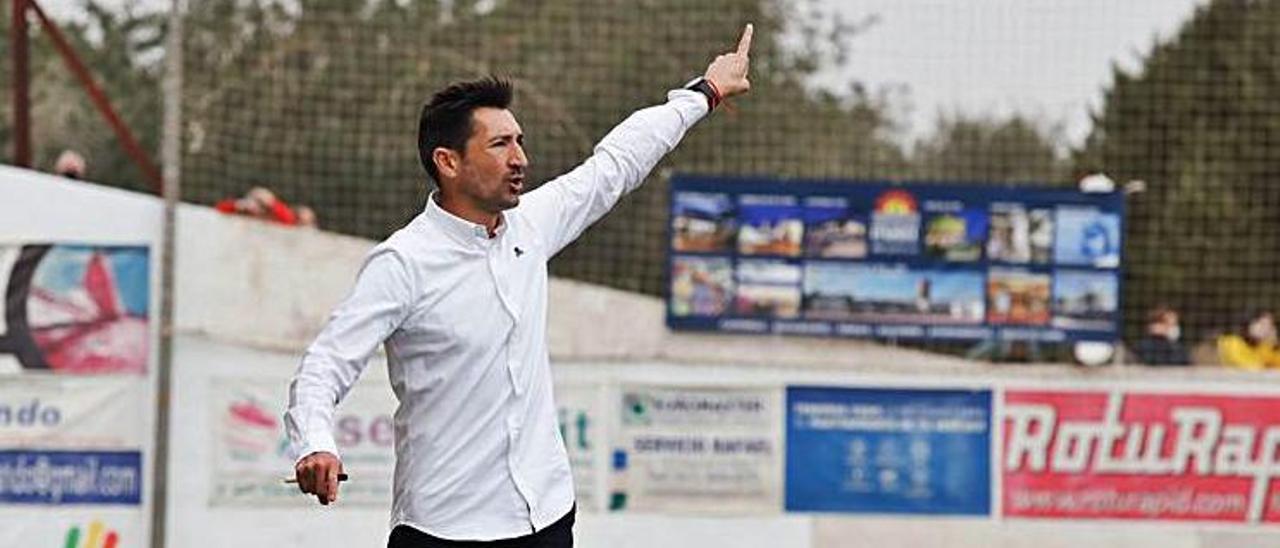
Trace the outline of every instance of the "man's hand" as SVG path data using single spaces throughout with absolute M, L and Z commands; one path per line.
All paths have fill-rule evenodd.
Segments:
M 749 63 L 749 53 L 753 32 L 753 25 L 747 24 L 741 37 L 736 51 L 718 56 L 709 66 L 704 76 L 719 92 L 723 99 L 747 92 L 750 88 L 750 83 L 748 79 Z
M 295 467 L 295 473 L 299 489 L 305 493 L 316 495 L 318 501 L 323 505 L 327 505 L 337 500 L 339 485 L 338 475 L 342 472 L 342 463 L 336 455 L 326 452 L 314 452 L 299 461 Z

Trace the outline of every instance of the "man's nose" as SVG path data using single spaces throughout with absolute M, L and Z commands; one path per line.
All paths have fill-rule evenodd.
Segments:
M 522 146 L 518 144 L 516 144 L 511 155 L 509 156 L 508 161 L 509 166 L 514 167 L 519 167 L 523 168 L 529 164 L 529 160 Z

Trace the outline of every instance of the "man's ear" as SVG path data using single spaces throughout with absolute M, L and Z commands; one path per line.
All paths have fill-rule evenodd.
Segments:
M 432 152 L 432 160 L 435 164 L 438 171 L 442 178 L 455 178 L 459 175 L 461 160 L 460 154 L 456 151 L 445 147 L 437 147 Z

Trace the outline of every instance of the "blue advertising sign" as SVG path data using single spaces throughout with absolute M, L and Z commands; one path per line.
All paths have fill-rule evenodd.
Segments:
M 0 450 L 0 503 L 33 504 L 46 505 L 79 504 L 139 505 L 141 500 L 142 482 L 141 455 L 140 451 L 74 451 Z
M 935 340 L 1113 341 L 1119 338 L 1120 315 L 1119 296 L 1124 207 L 1122 193 L 1085 193 L 1070 189 L 982 186 L 806 183 L 679 176 L 672 182 L 667 323 L 674 329 Z
M 787 418 L 785 507 L 789 511 L 977 515 L 986 515 L 991 512 L 990 479 L 991 391 L 985 390 L 867 389 L 793 386 L 787 388 Z

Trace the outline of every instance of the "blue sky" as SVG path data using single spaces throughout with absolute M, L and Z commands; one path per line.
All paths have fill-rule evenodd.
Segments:
M 945 300 L 980 301 L 983 296 L 983 275 L 978 272 L 966 272 L 910 271 L 904 268 L 889 268 L 843 263 L 821 262 L 811 262 L 806 266 L 805 291 L 810 292 L 817 290 L 827 294 L 852 295 L 861 300 L 901 300 L 914 298 L 919 281 L 927 275 L 932 281 L 931 291 L 934 300 Z
M 1117 290 L 1118 290 L 1115 274 L 1077 271 L 1059 271 L 1054 274 L 1053 293 L 1055 298 L 1063 297 L 1070 298 L 1079 297 L 1092 289 L 1100 292 L 1103 297 L 1104 308 L 1110 310 L 1118 308 Z
M 1092 265 L 1099 257 L 1092 257 L 1086 254 L 1085 240 L 1088 235 L 1097 238 L 1103 238 L 1109 247 L 1103 246 L 1106 250 L 1104 257 L 1118 257 L 1121 244 L 1118 215 L 1088 208 L 1072 207 L 1059 207 L 1056 214 L 1055 260 L 1063 264 Z
M 835 219 L 842 219 L 855 218 L 865 220 L 866 214 L 854 214 L 851 210 L 846 199 L 839 199 L 844 205 L 825 204 L 819 205 L 807 204 L 803 209 L 803 216 L 806 224 L 817 224 Z
M 130 314 L 137 316 L 147 316 L 150 293 L 150 282 L 148 249 L 143 247 L 106 248 L 107 256 L 123 303 Z M 92 248 L 76 246 L 56 246 L 44 256 L 36 273 L 34 284 L 61 294 L 82 288 L 85 275 Z
M 732 208 L 731 198 L 726 194 L 691 192 L 681 192 L 676 194 L 673 205 L 674 213 L 678 215 L 684 215 L 694 211 L 706 217 L 717 217 Z
M 801 207 L 797 205 L 778 205 L 770 204 L 764 205 L 743 203 L 739 207 L 739 218 L 744 224 L 757 225 L 767 223 L 772 224 L 782 220 L 801 218 Z
M 967 243 L 985 243 L 987 230 L 989 223 L 989 219 L 987 211 L 983 209 L 966 209 L 957 212 L 941 214 L 929 214 L 926 227 L 936 218 L 943 215 L 949 215 L 963 217 L 965 224 L 966 237 L 965 239 Z

